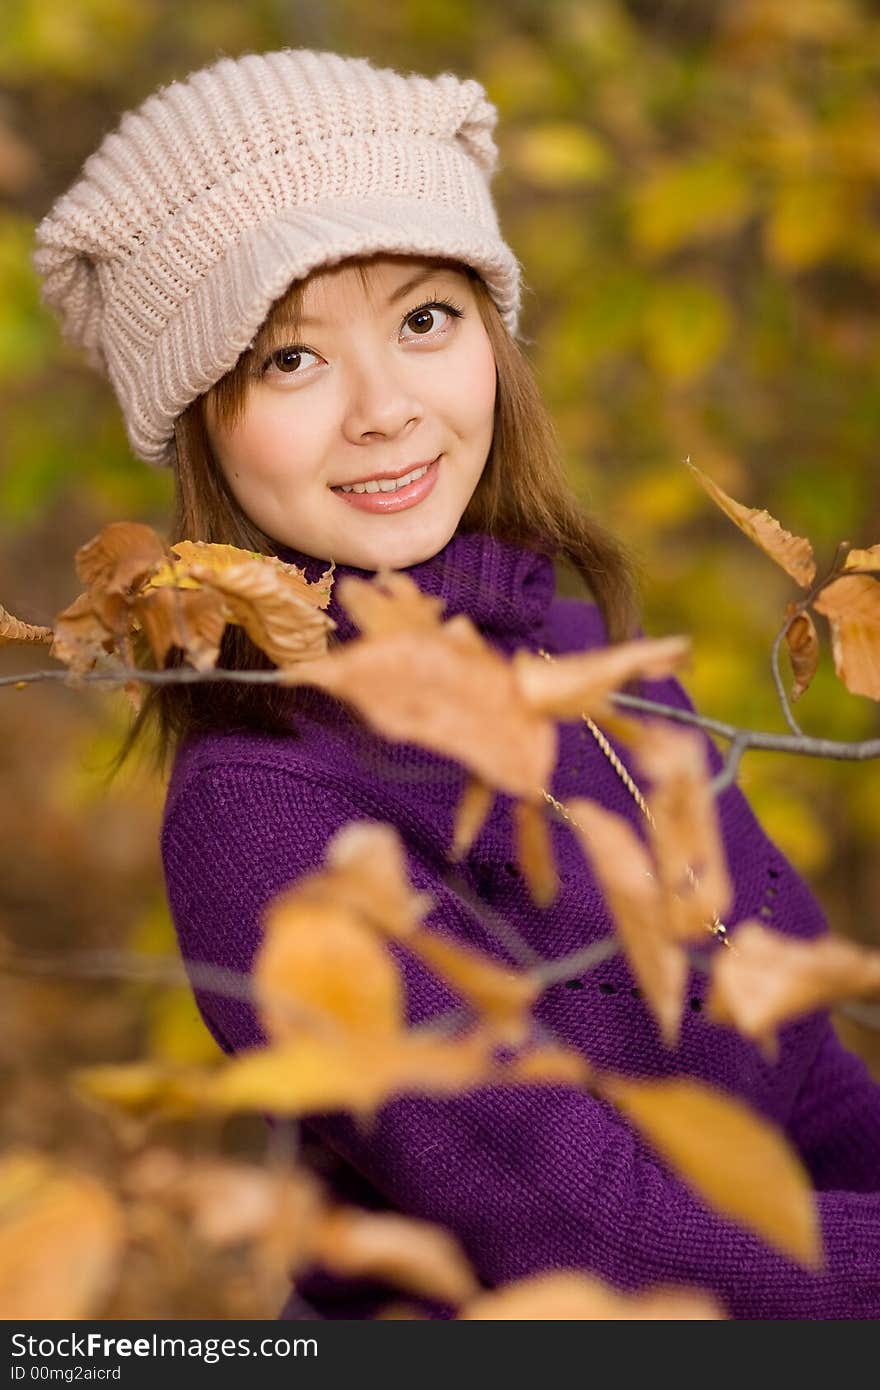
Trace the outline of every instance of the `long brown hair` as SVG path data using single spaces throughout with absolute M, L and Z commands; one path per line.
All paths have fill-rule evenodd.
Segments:
M 610 643 L 633 637 L 639 622 L 639 567 L 620 541 L 585 510 L 565 475 L 557 435 L 528 360 L 508 332 L 481 277 L 472 268 L 456 262 L 440 262 L 467 274 L 494 353 L 497 373 L 494 434 L 484 470 L 457 528 L 461 532 L 481 531 L 501 540 L 527 546 L 571 565 L 584 582 L 602 614 Z M 269 555 L 276 553 L 273 541 L 242 511 L 214 457 L 204 419 L 208 397 L 219 421 L 232 426 L 243 410 L 255 367 L 282 321 L 295 334 L 306 281 L 297 281 L 274 303 L 256 337 L 227 374 L 188 406 L 176 422 L 175 504 L 167 543 L 185 539 L 231 544 Z M 297 702 L 307 698 L 306 688 L 219 683 L 150 685 L 137 715 L 110 767 L 115 776 L 146 729 L 154 725 L 154 764 L 162 774 L 180 743 L 190 732 L 247 727 L 276 734 L 292 733 L 291 716 Z M 274 665 L 238 625 L 226 627 L 217 665 L 227 669 L 272 669 Z M 151 655 L 141 634 L 135 634 L 138 665 L 151 667 Z M 370 258 L 352 258 L 362 284 L 369 287 Z M 181 649 L 172 647 L 165 668 L 182 664 Z

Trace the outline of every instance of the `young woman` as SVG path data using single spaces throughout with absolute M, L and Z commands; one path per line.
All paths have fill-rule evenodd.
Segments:
M 500 235 L 490 195 L 496 113 L 476 81 L 402 74 L 334 54 L 287 50 L 220 61 L 159 92 L 122 120 L 39 227 L 36 262 L 48 301 L 115 386 L 135 454 L 175 472 L 177 506 L 170 537 L 233 543 L 298 564 L 315 581 L 328 569 L 369 578 L 381 565 L 403 570 L 451 616 L 464 612 L 497 651 L 579 652 L 638 632 L 636 581 L 625 551 L 577 502 L 564 477 L 551 425 L 517 341 L 520 266 Z M 880 1092 L 861 1062 L 839 1045 L 826 1011 L 785 1026 L 775 1066 L 746 1040 L 701 1018 L 704 977 L 693 971 L 679 1048 L 666 1049 L 621 953 L 588 974 L 547 989 L 534 1016 L 600 1066 L 637 1075 L 686 1074 L 738 1095 L 786 1131 L 816 1183 L 828 1267 L 812 1274 L 704 1206 L 606 1103 L 568 1086 L 486 1088 L 454 1099 L 396 1098 L 367 1133 L 342 1114 L 313 1115 L 304 1127 L 315 1159 L 342 1196 L 434 1220 L 457 1235 L 487 1287 L 545 1269 L 585 1269 L 626 1290 L 674 1280 L 714 1290 L 734 1318 L 820 1318 L 880 1316 Z M 461 868 L 468 886 L 492 912 L 477 913 L 443 881 L 465 769 L 414 745 L 390 742 L 321 692 L 211 684 L 154 690 L 133 733 L 156 714 L 163 750 L 175 755 L 161 837 L 168 899 L 186 960 L 248 972 L 260 940 L 262 909 L 280 890 L 322 865 L 328 840 L 353 818 L 391 822 L 405 843 L 410 881 L 435 900 L 427 923 L 509 961 L 492 923 L 504 919 L 530 958 L 555 959 L 610 934 L 614 925 L 574 835 L 558 820 L 551 827 L 561 890 L 550 908 L 536 908 L 514 862 L 510 797 L 500 796 Z M 755 916 L 802 940 L 828 931 L 819 905 L 732 785 L 718 803 L 735 896 L 729 923 Z M 638 801 L 582 720 L 560 724 L 560 755 L 549 796 L 589 796 L 641 826 Z M 301 1280 L 282 1316 L 373 1317 L 394 1290 L 313 1270 Z M 266 1040 L 251 1005 L 198 988 L 199 1008 L 220 1046 L 230 1053 Z M 403 951 L 409 1022 L 422 1024 L 458 1001 L 440 982 Z M 240 628 L 227 629 L 219 665 L 267 666 Z M 583 577 L 593 601 L 557 596 L 554 561 L 566 561 Z M 647 683 L 649 695 L 691 709 L 682 685 L 672 679 Z M 335 642 L 349 641 L 356 629 L 334 597 Z M 451 1308 L 425 1302 L 429 1317 L 451 1317 Z M 714 771 L 721 756 L 706 738 Z

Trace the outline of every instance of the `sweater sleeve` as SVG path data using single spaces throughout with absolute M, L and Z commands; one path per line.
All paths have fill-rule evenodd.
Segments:
M 487 1288 L 546 1269 L 582 1269 L 628 1291 L 663 1282 L 681 1282 L 713 1290 L 735 1318 L 871 1318 L 880 1316 L 880 1195 L 860 1192 L 823 1192 L 817 1197 L 826 1251 L 826 1269 L 820 1273 L 804 1270 L 744 1229 L 707 1210 L 608 1104 L 571 1087 L 489 1086 L 449 1099 L 403 1096 L 386 1103 L 366 1132 L 342 1113 L 309 1116 L 309 1127 L 398 1211 L 438 1223 L 456 1234 Z M 199 773 L 179 799 L 162 835 L 168 896 L 186 958 L 247 971 L 258 943 L 260 914 L 270 896 L 322 862 L 326 843 L 343 823 L 363 815 L 338 788 L 311 783 L 275 767 L 225 768 Z M 196 990 L 201 1010 L 222 1047 L 232 1051 L 257 1045 L 264 1037 L 249 1005 Z M 407 843 L 408 870 L 415 887 L 432 893 L 436 906 L 428 921 L 461 938 L 473 933 L 468 912 Z M 449 1006 L 450 993 L 402 951 L 409 1022 L 418 1025 Z
M 862 1059 L 847 1050 L 836 1034 L 828 1014 L 821 1014 L 821 1038 L 814 1060 L 803 1081 L 788 1128 L 789 1135 L 800 1151 L 818 1189 L 842 1188 L 851 1191 L 880 1193 L 880 1086 L 874 1081 Z

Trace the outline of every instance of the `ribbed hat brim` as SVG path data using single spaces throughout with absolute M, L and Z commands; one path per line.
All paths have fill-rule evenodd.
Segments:
M 330 200 L 288 208 L 244 233 L 211 273 L 199 282 L 169 323 L 136 382 L 126 383 L 135 403 L 129 430 L 131 444 L 138 456 L 153 466 L 169 466 L 173 460 L 173 425 L 183 409 L 235 365 L 241 353 L 248 348 L 273 303 L 295 282 L 315 270 L 355 256 L 386 253 L 460 260 L 480 272 L 509 331 L 515 332 L 519 309 L 520 264 L 502 239 L 449 208 L 405 199 L 375 198 L 367 200 Z M 158 420 L 165 422 L 163 433 L 157 433 Z

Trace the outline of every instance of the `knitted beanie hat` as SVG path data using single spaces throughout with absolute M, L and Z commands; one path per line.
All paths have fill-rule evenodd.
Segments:
M 479 271 L 510 334 L 516 334 L 520 299 L 520 264 L 501 236 L 488 185 L 498 160 L 493 134 L 498 114 L 479 82 L 447 73 L 431 78 L 373 66 L 370 60 L 301 48 L 219 60 L 150 95 L 136 110 L 125 113 L 37 227 L 33 264 L 41 280 L 41 298 L 58 314 L 65 337 L 85 350 L 90 365 L 108 377 L 119 401 L 133 452 L 151 466 L 170 466 L 175 458 L 174 421 L 189 403 L 217 382 L 249 347 L 275 299 L 312 270 L 354 256 L 381 253 L 449 257 Z

